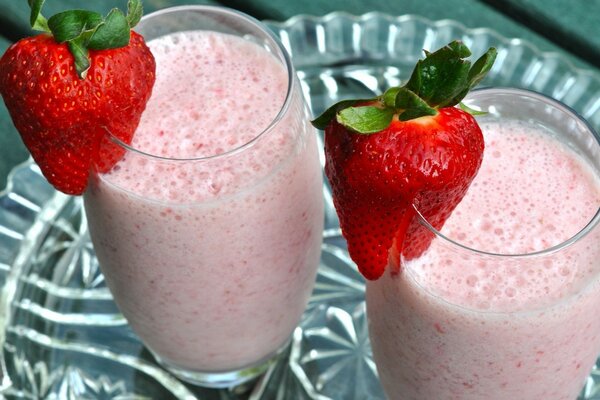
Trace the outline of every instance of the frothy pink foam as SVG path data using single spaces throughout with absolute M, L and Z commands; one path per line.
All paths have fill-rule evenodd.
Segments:
M 108 180 L 113 184 L 139 194 L 161 200 L 185 203 L 214 198 L 235 192 L 256 179 L 257 175 L 267 175 L 276 164 L 280 164 L 296 143 L 294 135 L 260 135 L 278 115 L 285 102 L 288 86 L 288 75 L 276 57 L 265 57 L 265 49 L 234 36 L 205 31 L 192 31 L 172 34 L 148 43 L 160 68 L 152 95 L 132 142 L 132 147 L 155 156 L 180 159 L 211 157 L 232 151 L 252 141 L 252 149 L 241 156 L 222 156 L 218 160 L 208 159 L 191 162 L 151 162 L 145 157 L 130 153 L 116 166 Z M 288 129 L 299 129 L 295 125 Z
M 270 124 L 282 107 L 287 92 L 288 76 L 276 57 L 265 58 L 264 49 L 250 42 L 239 45 L 240 39 L 234 36 L 217 34 L 213 32 L 194 31 L 174 34 L 160 40 L 150 41 L 149 46 L 158 64 L 169 64 L 169 68 L 161 71 L 157 76 L 152 98 L 148 104 L 133 141 L 134 147 L 151 154 L 174 158 L 193 158 L 211 156 L 229 151 L 250 141 Z M 257 113 L 255 108 L 260 108 L 261 112 Z M 204 131 L 200 137 L 197 131 Z
M 600 206 L 600 184 L 587 163 L 564 144 L 544 133 L 543 128 L 516 122 L 482 124 L 487 148 L 482 166 L 467 194 L 441 230 L 444 235 L 471 248 L 493 253 L 518 254 L 541 251 L 560 244 L 574 236 L 591 221 Z M 590 276 L 600 271 L 600 265 L 593 256 L 574 258 L 570 256 L 547 258 L 541 267 L 525 260 L 516 267 L 514 263 L 486 262 L 485 257 L 479 257 L 476 264 L 462 258 L 442 241 L 437 240 L 424 258 L 407 264 L 407 269 L 419 284 L 452 302 L 469 307 L 497 310 L 513 310 L 551 302 L 575 292 L 588 282 Z

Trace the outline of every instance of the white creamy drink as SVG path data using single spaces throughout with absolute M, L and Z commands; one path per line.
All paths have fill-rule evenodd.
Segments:
M 138 151 L 129 151 L 110 173 L 96 176 L 84 197 L 91 234 L 100 264 L 115 300 L 132 327 L 150 349 L 166 364 L 195 371 L 226 371 L 246 367 L 271 356 L 288 341 L 304 310 L 314 283 L 320 252 L 323 218 L 322 181 L 316 138 L 298 88 L 291 92 L 287 112 L 278 116 L 288 94 L 288 72 L 280 61 L 262 47 L 234 36 L 206 31 L 190 31 L 168 35 L 151 41 L 149 45 L 157 61 L 156 86 L 131 146 Z M 269 128 L 275 118 L 282 119 Z

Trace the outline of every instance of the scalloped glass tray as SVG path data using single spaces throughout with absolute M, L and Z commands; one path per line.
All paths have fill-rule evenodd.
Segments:
M 35 165 L 29 162 L 16 168 L 10 176 L 7 190 L 0 194 L 0 284 L 3 288 L 0 314 L 3 380 L 0 395 L 8 399 L 214 399 L 227 400 L 250 399 L 383 399 L 370 349 L 363 298 L 364 282 L 348 257 L 327 187 L 323 189 L 327 206 L 322 259 L 317 282 L 310 304 L 286 354 L 257 382 L 226 391 L 204 390 L 181 382 L 159 367 L 118 312 L 104 283 L 89 238 L 80 200 L 57 193 L 43 179 Z M 484 85 L 525 87 L 543 92 L 568 104 L 588 119 L 597 130 L 600 126 L 600 78 L 596 72 L 576 69 L 557 55 L 542 53 L 520 39 L 507 39 L 488 29 L 468 29 L 453 21 L 431 21 L 415 16 L 394 17 L 373 13 L 357 17 L 335 12 L 322 18 L 299 16 L 284 23 L 268 23 L 291 53 L 306 95 L 315 114 L 333 102 L 344 98 L 370 96 L 407 78 L 423 49 L 435 49 L 456 38 L 462 39 L 477 56 L 490 46 L 498 47 L 498 59 Z M 600 370 L 594 369 L 579 399 L 600 399 Z

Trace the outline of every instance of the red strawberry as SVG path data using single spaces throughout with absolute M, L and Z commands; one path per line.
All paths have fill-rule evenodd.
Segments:
M 84 193 L 92 166 L 107 172 L 123 155 L 119 147 L 102 145 L 108 141 L 108 131 L 125 143 L 130 142 L 151 93 L 155 75 L 155 61 L 142 37 L 129 29 L 139 20 L 141 12 L 139 1 L 130 1 L 130 12 L 127 17 L 115 9 L 104 19 L 97 13 L 76 10 L 58 14 L 47 21 L 39 14 L 35 14 L 37 26 L 52 32 L 23 39 L 9 47 L 0 60 L 0 91 L 15 126 L 33 157 L 50 183 L 58 189 L 68 194 L 78 195 Z
M 365 100 L 348 100 L 333 106 L 312 123 L 319 128 L 325 129 L 326 174 L 332 187 L 333 199 L 350 255 L 366 279 L 378 279 L 388 263 L 398 267 L 401 253 L 406 260 L 416 257 L 424 252 L 433 238 L 429 230 L 420 228 L 415 208 L 436 228 L 440 229 L 453 210 L 463 197 L 481 165 L 484 143 L 480 128 L 472 115 L 454 106 L 482 79 L 492 66 L 496 53 L 492 48 L 472 66 L 465 58 L 471 53 L 461 42 L 453 42 L 418 62 L 406 86 L 390 88 L 378 98 Z

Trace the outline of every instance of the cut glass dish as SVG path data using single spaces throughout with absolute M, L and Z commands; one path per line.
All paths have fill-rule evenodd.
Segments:
M 313 399 L 326 400 L 383 399 L 369 345 L 364 300 L 364 281 L 349 258 L 339 228 L 328 187 L 324 187 L 326 209 L 323 251 L 316 287 L 302 322 L 295 332 L 288 352 L 257 382 L 230 390 L 206 390 L 183 383 L 158 366 L 118 311 L 106 287 L 90 242 L 80 200 L 57 193 L 47 183 L 34 164 L 28 162 L 12 170 L 6 190 L 0 194 L 0 283 L 2 290 L 0 339 L 2 343 L 2 395 L 8 399 L 217 399 L 222 400 L 257 399 Z M 468 29 L 454 21 L 432 21 L 416 16 L 393 17 L 375 12 L 358 17 L 340 13 L 319 17 L 298 16 L 283 23 L 266 22 L 280 38 L 292 56 L 306 96 L 315 115 L 334 102 L 349 97 L 369 97 L 407 78 L 423 49 L 435 49 L 455 39 L 462 39 L 477 57 L 492 45 L 498 48 L 497 62 L 482 85 L 523 87 L 545 93 L 569 105 L 587 119 L 597 131 L 600 127 L 600 78 L 597 72 L 577 69 L 557 54 L 543 53 L 524 41 L 505 38 L 489 29 Z M 594 369 L 579 399 L 584 400 L 600 399 L 600 370 Z

